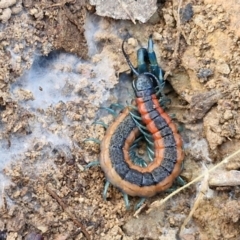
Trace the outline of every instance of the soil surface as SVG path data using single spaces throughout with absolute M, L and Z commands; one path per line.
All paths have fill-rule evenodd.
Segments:
M 125 11 L 127 20 L 117 20 L 116 11 L 112 16 L 104 17 L 96 15 L 96 7 L 86 0 L 33 1 L 27 0 L 0 0 L 0 194 L 0 240 L 41 239 L 52 239 L 56 240 L 73 239 L 131 240 L 140 239 L 177 239 L 192 240 L 223 239 L 240 240 L 240 192 L 239 183 L 240 153 L 208 176 L 206 169 L 210 169 L 229 155 L 240 149 L 240 46 L 239 16 L 240 6 L 234 0 L 158 1 L 149 1 L 151 9 L 158 9 L 146 23 L 139 22 L 141 11 L 131 16 L 132 11 L 124 1 L 115 1 L 122 5 L 121 11 Z M 148 37 L 152 34 L 158 62 L 164 71 L 166 80 L 165 93 L 172 103 L 164 106 L 179 127 L 184 144 L 185 158 L 181 176 L 187 184 L 203 173 L 206 177 L 177 194 L 161 205 L 157 203 L 168 196 L 168 191 L 146 200 L 144 207 L 135 215 L 134 206 L 140 198 L 130 198 L 131 208 L 127 211 L 121 191 L 111 186 L 105 202 L 102 195 L 106 178 L 98 165 L 85 170 L 87 164 L 99 158 L 99 145 L 95 140 L 84 141 L 89 138 L 102 139 L 106 133 L 102 124 L 93 124 L 100 120 L 109 125 L 115 118 L 103 107 L 109 107 L 112 102 L 125 105 L 131 104 L 133 97 L 130 72 L 120 46 L 127 33 L 129 37 L 125 49 L 135 67 L 137 63 L 136 52 L 140 47 L 147 47 Z

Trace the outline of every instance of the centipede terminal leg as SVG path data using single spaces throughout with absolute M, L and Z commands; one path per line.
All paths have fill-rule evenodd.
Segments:
M 177 184 L 181 186 L 184 186 L 186 183 L 182 177 L 180 176 L 179 175 L 176 179 Z

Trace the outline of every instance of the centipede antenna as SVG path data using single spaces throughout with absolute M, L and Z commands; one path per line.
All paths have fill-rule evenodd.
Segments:
M 176 179 L 177 184 L 181 186 L 187 185 L 186 184 L 186 183 L 182 178 L 181 176 L 178 176 Z
M 129 66 L 133 73 L 137 76 L 139 76 L 139 74 L 134 67 L 131 62 L 129 58 L 124 49 L 124 44 L 127 38 L 125 38 L 122 43 L 122 51 L 125 58 Z
M 129 106 L 128 104 L 128 106 L 137 111 L 138 111 L 138 108 L 135 106 L 130 104 Z
M 137 120 L 141 121 L 143 119 L 141 117 L 134 114 L 135 113 L 130 112 L 131 116 Z
M 117 103 L 113 103 L 110 105 L 110 109 L 114 107 L 120 109 L 120 110 L 124 109 L 124 105 Z
M 134 143 L 129 149 L 129 151 L 131 151 L 135 149 L 138 145 L 138 143 Z
M 129 151 L 130 151 L 137 147 L 137 146 L 140 140 L 141 141 L 143 138 L 143 136 L 138 137 L 137 139 L 135 139 L 133 143 L 129 149 Z
M 133 79 L 132 86 L 135 91 L 136 91 L 135 81 Z
M 130 111 L 130 116 L 131 114 L 132 118 L 138 127 L 142 129 L 143 130 L 147 130 L 147 128 L 139 123 L 137 120 L 136 116 L 132 113 Z M 151 136 L 150 134 L 149 136 Z M 139 130 L 140 130 L 140 129 L 139 128 Z M 146 134 L 147 134 L 147 133 L 146 132 Z

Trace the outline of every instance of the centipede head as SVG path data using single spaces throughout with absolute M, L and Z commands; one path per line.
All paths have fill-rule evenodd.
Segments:
M 137 78 L 133 81 L 133 87 L 135 91 L 136 96 L 139 97 L 144 96 L 148 96 L 155 93 L 156 92 L 155 87 L 158 86 L 160 90 L 162 87 L 158 78 L 152 73 L 147 71 L 148 72 L 138 72 L 136 68 L 135 69 L 124 49 L 124 44 L 127 38 L 125 38 L 122 43 L 122 51 L 125 58 L 131 70 Z M 140 55 L 142 61 L 146 61 L 144 60 L 146 57 L 146 52 L 147 50 L 144 51 L 144 48 L 141 48 Z M 153 46 L 150 47 L 153 48 Z M 152 41 L 151 42 L 153 45 Z
M 152 74 L 150 73 L 143 73 L 139 75 L 138 76 L 133 82 L 133 86 L 135 93 L 137 97 L 148 96 L 149 96 L 155 93 L 155 89 L 154 86 L 155 86 L 154 82 L 154 78 L 151 77 Z

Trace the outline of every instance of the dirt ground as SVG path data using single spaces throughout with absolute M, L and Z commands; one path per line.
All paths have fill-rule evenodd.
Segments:
M 96 7 L 86 0 L 47 1 L 14 0 L 8 1 L 0 0 L 0 181 L 0 240 L 81 239 L 124 240 L 147 239 L 175 239 L 192 240 L 223 239 L 240 240 L 240 171 L 240 154 L 237 154 L 215 171 L 209 173 L 206 169 L 210 169 L 231 154 L 239 150 L 240 142 L 240 46 L 239 5 L 233 0 L 157 1 L 157 11 L 145 24 L 131 18 L 132 10 L 126 14 L 129 20 L 120 20 L 96 15 Z M 154 45 L 158 60 L 167 77 L 166 92 L 171 101 L 166 110 L 181 129 L 181 135 L 184 141 L 185 159 L 181 177 L 188 183 L 202 174 L 206 176 L 178 193 L 161 205 L 159 201 L 170 195 L 167 191 L 147 200 L 143 208 L 136 215 L 133 207 L 139 199 L 130 197 L 131 209 L 126 210 L 121 192 L 111 186 L 105 202 L 102 197 L 105 180 L 103 172 L 97 166 L 84 170 L 86 164 L 99 158 L 99 145 L 93 141 L 85 142 L 87 138 L 103 139 L 105 130 L 101 125 L 92 124 L 97 120 L 101 120 L 108 124 L 115 118 L 99 107 L 107 107 L 112 103 L 130 104 L 133 97 L 128 73 L 129 69 L 121 50 L 122 41 L 127 32 L 130 36 L 125 47 L 132 62 L 136 65 L 136 50 L 141 46 L 146 46 L 149 35 L 153 34 Z M 129 5 L 122 5 L 125 12 Z

